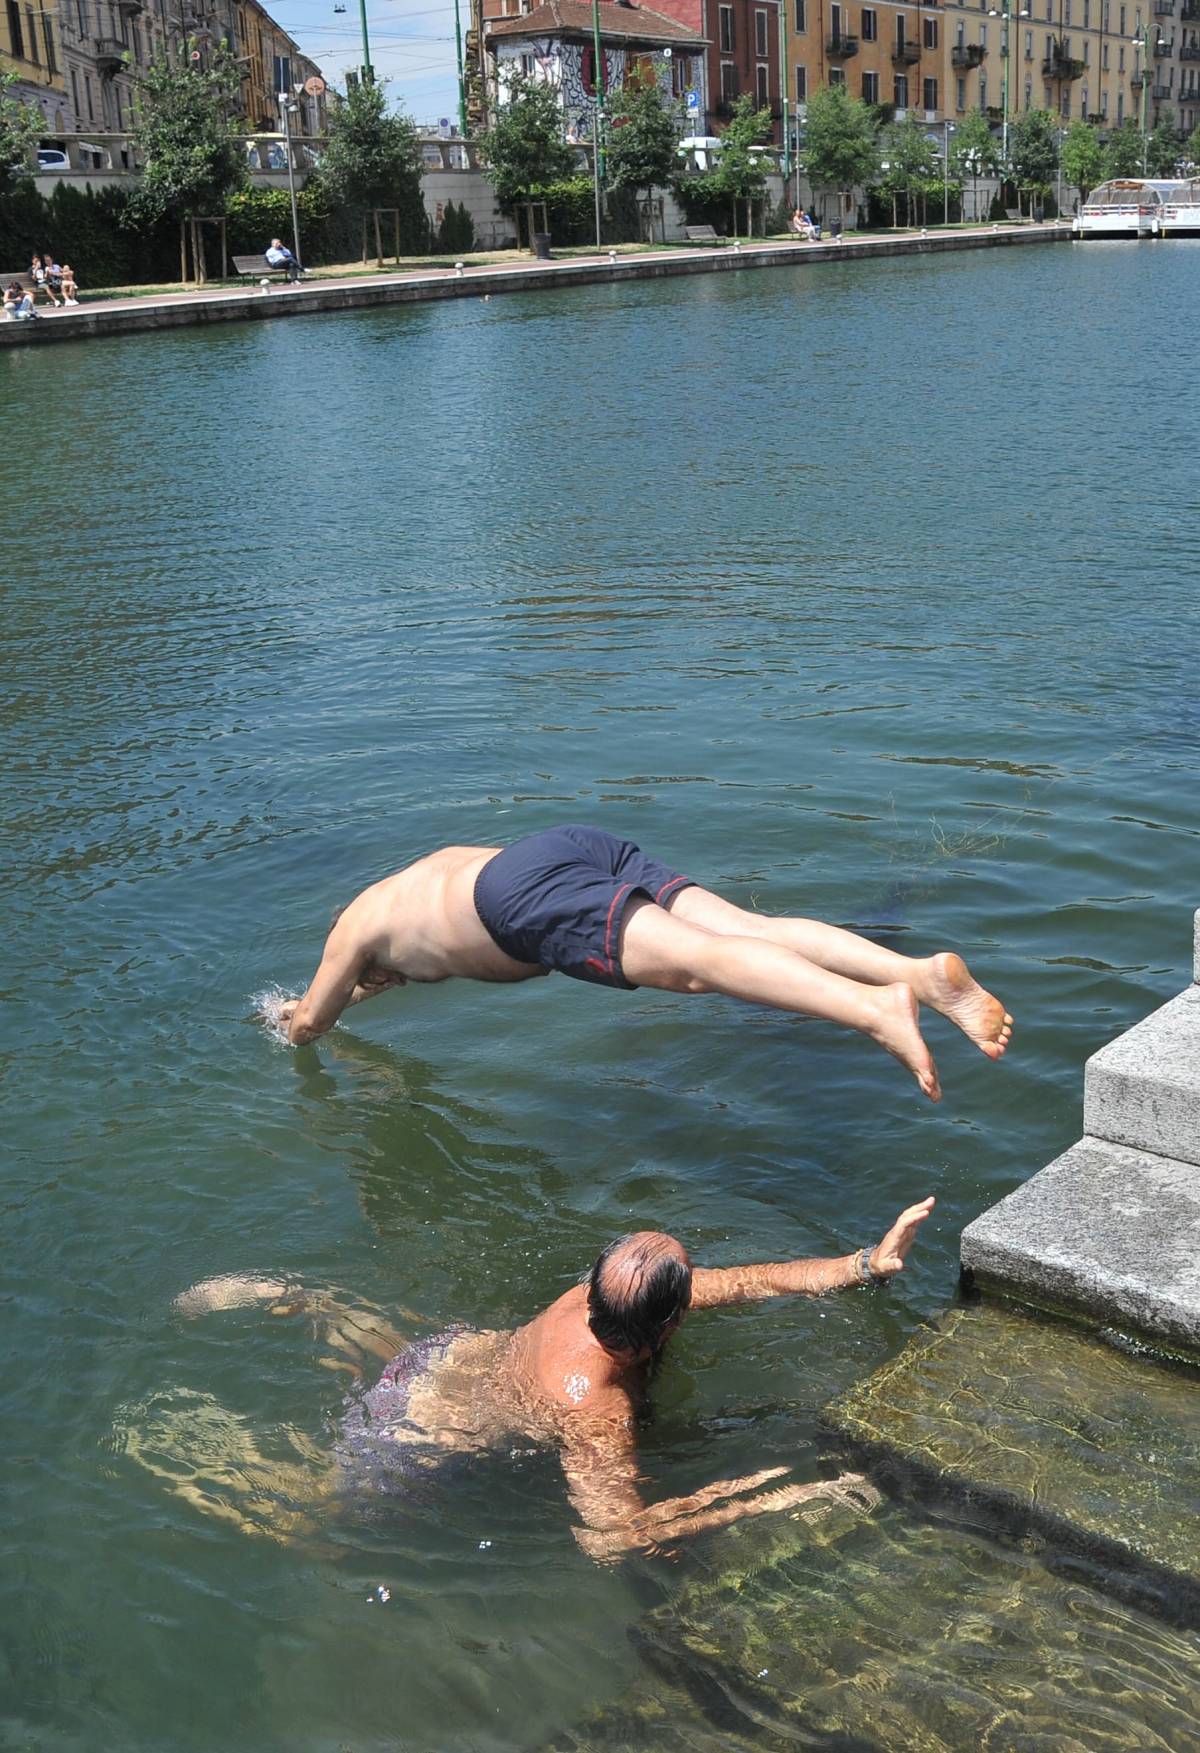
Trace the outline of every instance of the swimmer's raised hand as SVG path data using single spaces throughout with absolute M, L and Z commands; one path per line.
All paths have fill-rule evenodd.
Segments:
M 920 1225 L 929 1215 L 935 1203 L 935 1197 L 931 1196 L 902 1212 L 879 1244 L 870 1252 L 868 1264 L 875 1277 L 889 1277 L 903 1270 L 906 1258 Z

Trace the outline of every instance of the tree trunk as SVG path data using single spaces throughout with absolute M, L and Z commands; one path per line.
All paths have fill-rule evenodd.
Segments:
M 379 209 L 374 209 L 374 228 L 376 251 L 376 264 L 378 269 L 382 269 L 383 263 Z

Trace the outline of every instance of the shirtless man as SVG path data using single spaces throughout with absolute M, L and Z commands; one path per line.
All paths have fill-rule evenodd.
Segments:
M 204 1281 L 176 1300 L 185 1315 L 264 1302 L 280 1315 L 314 1311 L 330 1322 L 332 1339 L 343 1352 L 389 1356 L 378 1383 L 360 1399 L 351 1399 L 324 1489 L 328 1497 L 353 1491 L 404 1493 L 418 1471 L 450 1455 L 509 1446 L 522 1439 L 559 1448 L 569 1496 L 581 1524 L 575 1531 L 580 1546 L 594 1558 L 611 1559 L 630 1550 L 655 1550 L 684 1536 L 831 1495 L 869 1504 L 873 1494 L 858 1474 L 804 1484 L 770 1485 L 786 1467 L 714 1482 L 689 1495 L 646 1504 L 638 1466 L 635 1427 L 652 1366 L 685 1317 L 693 1311 L 786 1295 L 808 1295 L 886 1281 L 902 1270 L 917 1230 L 935 1205 L 932 1196 L 903 1211 L 879 1243 L 846 1256 L 711 1269 L 694 1266 L 680 1241 L 659 1232 L 623 1236 L 603 1250 L 585 1280 L 516 1331 L 450 1331 L 401 1349 L 401 1340 L 375 1317 L 275 1281 L 234 1276 Z M 230 1479 L 262 1496 L 271 1468 L 245 1444 L 230 1460 Z M 218 1501 L 210 1474 L 203 1485 L 182 1485 L 177 1467 L 167 1474 L 182 1493 L 210 1512 Z M 297 1468 L 276 1482 L 293 1503 L 305 1493 Z
M 458 977 L 512 983 L 558 970 L 575 979 L 627 990 L 640 985 L 689 994 L 714 992 L 847 1025 L 870 1037 L 906 1065 L 931 1101 L 941 1100 L 937 1071 L 918 1024 L 922 1002 L 951 1019 L 991 1060 L 1002 1057 L 1013 1023 L 1002 1004 L 977 984 L 957 954 L 909 958 L 837 927 L 806 919 L 775 918 L 742 910 L 642 853 L 633 843 L 588 826 L 567 826 L 532 834 L 504 848 L 452 847 L 436 852 L 363 890 L 334 920 L 319 968 L 303 998 L 285 1002 L 279 1015 L 292 1044 L 310 1043 L 332 1027 L 345 1008 L 396 985 Z

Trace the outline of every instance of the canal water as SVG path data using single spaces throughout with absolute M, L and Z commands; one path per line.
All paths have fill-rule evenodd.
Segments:
M 816 1413 L 954 1299 L 959 1230 L 1078 1135 L 1084 1058 L 1184 983 L 1199 892 L 1196 671 L 1200 419 L 1189 352 L 1200 244 L 1042 249 L 726 275 L 4 352 L 3 535 L 6 902 L 0 1564 L 0 1744 L 31 1749 L 528 1749 L 580 1742 L 589 1715 L 652 1685 L 643 1625 L 724 1564 L 718 1535 L 679 1558 L 598 1569 L 578 1551 L 555 1457 L 505 1453 L 364 1519 L 299 1514 L 346 1391 L 309 1319 L 237 1310 L 184 1322 L 171 1299 L 202 1276 L 254 1271 L 379 1307 L 409 1332 L 518 1322 L 566 1288 L 614 1233 L 661 1226 L 709 1264 L 846 1250 L 876 1239 L 904 1203 L 938 1196 L 907 1273 L 889 1292 L 697 1315 L 675 1342 L 640 1442 L 651 1496 L 768 1465 L 817 1477 Z M 996 1068 L 935 1019 L 929 1030 L 947 1095 L 935 1110 L 894 1062 L 848 1033 L 722 1001 L 577 986 L 419 988 L 385 995 L 312 1050 L 282 1049 L 250 1018 L 254 993 L 305 984 L 331 909 L 364 883 L 439 843 L 488 843 L 579 819 L 629 835 L 744 905 L 848 922 L 908 951 L 957 946 L 1018 1017 L 1012 1053 Z M 1200 1643 L 1080 1585 L 1045 1597 L 1070 1622 L 1075 1681 L 1033 1658 L 1021 1589 L 1037 1560 L 965 1532 L 949 1565 L 929 1532 L 890 1509 L 879 1520 L 931 1627 L 968 1599 L 987 1643 L 1016 1650 L 1032 1746 L 1196 1746 Z M 977 1746 L 997 1701 L 977 1674 L 972 1692 L 933 1632 L 915 1717 Z M 825 1701 L 799 1743 L 877 1746 Z M 809 1573 L 807 1615 L 850 1613 L 840 1567 Z M 1071 1714 L 1103 1676 L 1105 1738 Z

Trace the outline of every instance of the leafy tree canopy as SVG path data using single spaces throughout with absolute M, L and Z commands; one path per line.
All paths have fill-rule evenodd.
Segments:
M 143 174 L 126 210 L 130 223 L 149 224 L 162 220 L 222 213 L 227 194 L 245 185 L 248 179 L 245 151 L 236 136 L 241 100 L 240 66 L 225 43 L 205 52 L 203 59 L 191 60 L 196 44 L 189 38 L 183 58 L 173 61 L 160 53 L 136 79 L 136 119 L 131 138 L 143 164 Z
M 974 179 L 991 174 L 998 168 L 999 152 L 988 121 L 978 107 L 967 112 L 956 126 L 950 154 L 952 170 L 960 180 L 965 177 Z
M 1059 159 L 1056 118 L 1050 111 L 1038 109 L 1025 112 L 1011 126 L 1009 138 L 1009 171 L 1017 188 L 1029 194 L 1046 195 L 1053 190 Z
M 1184 161 L 1193 166 L 1200 166 L 1200 124 L 1193 131 L 1186 143 L 1184 149 Z
M 500 209 L 510 213 L 519 201 L 529 199 L 534 191 L 569 177 L 576 164 L 575 155 L 564 141 L 558 88 L 517 73 L 508 86 L 508 102 L 497 110 L 494 124 L 482 137 L 480 146 Z
M 1070 123 L 1062 148 L 1062 168 L 1064 177 L 1068 183 L 1078 188 L 1081 199 L 1085 200 L 1103 178 L 1105 161 L 1104 152 L 1097 130 L 1078 117 Z
M 328 114 L 327 139 L 317 176 L 333 204 L 360 209 L 399 207 L 403 217 L 421 198 L 422 159 L 416 128 L 407 114 L 386 111 L 386 82 L 358 81 L 343 94 L 333 92 Z
M 748 200 L 760 197 L 766 186 L 766 173 L 762 155 L 751 150 L 767 138 L 771 123 L 770 108 L 757 109 L 750 94 L 742 94 L 735 101 L 730 119 L 720 135 L 721 147 L 713 174 L 716 187 L 729 198 Z
M 613 187 L 651 192 L 656 187 L 666 187 L 678 168 L 677 152 L 680 112 L 678 106 L 665 104 L 658 83 L 628 83 L 615 94 L 612 115 L 613 124 L 607 145 L 607 165 L 609 181 Z
M 881 143 L 886 169 L 883 187 L 906 193 L 920 187 L 935 177 L 939 157 L 934 146 L 927 136 L 926 128 L 911 109 L 902 122 L 890 126 L 883 133 Z
M 844 86 L 830 85 L 821 88 L 808 100 L 802 163 L 811 187 L 841 192 L 868 185 L 875 181 L 879 167 L 878 121 L 873 107 L 849 96 Z
M 1103 162 L 1103 174 L 1105 178 L 1119 178 L 1136 177 L 1142 175 L 1143 149 L 1143 140 L 1135 120 L 1129 117 L 1121 127 L 1112 131 L 1104 149 Z
M 18 82 L 16 73 L 0 70 L 0 193 L 5 192 L 24 177 L 29 156 L 36 147 L 45 129 L 45 122 L 40 110 L 11 96 L 11 89 Z
M 1177 175 L 1180 164 L 1186 156 L 1184 135 L 1175 122 L 1174 112 L 1165 108 L 1160 114 L 1158 124 L 1148 138 L 1146 152 L 1148 174 L 1153 177 L 1172 178 Z

